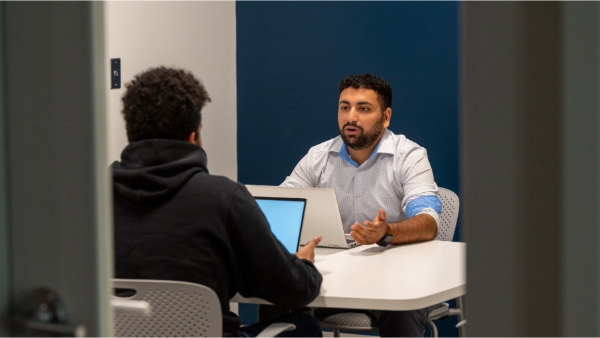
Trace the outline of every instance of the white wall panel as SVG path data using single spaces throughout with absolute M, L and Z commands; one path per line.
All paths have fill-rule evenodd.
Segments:
M 212 101 L 203 109 L 202 134 L 203 145 L 208 155 L 208 166 L 211 174 L 223 175 L 237 181 L 237 153 L 236 136 L 237 132 L 236 49 L 235 1 L 167 2 L 114 2 L 110 1 L 105 3 L 105 13 L 106 61 L 108 66 L 110 58 L 121 58 L 122 88 L 109 90 L 107 100 L 108 162 L 118 160 L 122 150 L 127 144 L 124 122 L 121 113 L 121 98 L 124 93 L 124 85 L 132 79 L 134 75 L 150 67 L 163 65 L 187 69 L 199 77 L 206 87 Z M 110 87 L 110 75 L 106 73 L 106 86 Z

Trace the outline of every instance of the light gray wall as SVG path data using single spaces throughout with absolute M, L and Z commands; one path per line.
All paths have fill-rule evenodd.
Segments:
M 71 323 L 85 325 L 89 336 L 111 336 L 112 320 L 109 304 L 109 279 L 112 272 L 109 185 L 106 161 L 103 75 L 105 71 L 99 55 L 103 55 L 102 18 L 102 2 L 5 2 L 5 42 L 3 52 L 6 68 L 3 79 L 6 93 L 5 128 L 7 132 L 6 175 L 8 196 L 6 201 L 9 227 L 11 300 L 16 304 L 28 293 L 37 287 L 46 287 L 56 291 L 65 304 Z
M 599 301 L 598 297 L 599 223 L 598 184 L 599 180 L 598 121 L 599 115 L 598 28 L 599 8 L 597 3 L 545 2 L 466 2 L 462 5 L 461 152 L 462 160 L 461 215 L 468 248 L 466 304 L 469 336 L 598 336 Z
M 150 67 L 163 65 L 184 68 L 195 74 L 205 85 L 212 100 L 203 110 L 202 133 L 203 146 L 207 152 L 209 169 L 212 174 L 223 175 L 237 181 L 237 122 L 236 57 L 236 30 L 235 1 L 129 2 L 110 1 L 105 3 L 106 65 L 110 58 L 121 58 L 121 65 L 123 85 L 131 80 L 134 75 Z M 108 132 L 108 162 L 119 160 L 122 149 L 127 145 L 124 122 L 120 112 L 122 107 L 120 100 L 125 88 L 110 90 L 107 96 Z M 106 72 L 106 84 L 110 83 L 109 73 Z

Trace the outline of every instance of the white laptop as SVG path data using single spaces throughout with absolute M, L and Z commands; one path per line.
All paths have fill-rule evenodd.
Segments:
M 306 209 L 304 215 L 304 220 L 300 240 L 301 245 L 307 244 L 310 240 L 318 235 L 322 235 L 323 238 L 318 247 L 341 248 L 345 249 L 354 247 L 358 245 L 349 235 L 345 235 L 334 189 L 328 188 L 299 188 L 257 185 L 246 185 L 247 188 L 254 197 L 278 197 L 299 198 L 306 199 Z
M 269 223 L 272 232 L 275 236 L 286 248 L 290 253 L 294 253 L 298 250 L 300 243 L 300 236 L 302 231 L 306 200 L 301 198 L 269 197 L 254 197 L 257 203 Z

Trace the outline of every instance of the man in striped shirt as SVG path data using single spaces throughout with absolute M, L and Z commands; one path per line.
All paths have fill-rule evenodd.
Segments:
M 437 234 L 441 204 L 426 150 L 403 135 L 397 135 L 388 130 L 392 112 L 392 89 L 390 84 L 382 78 L 369 74 L 359 74 L 342 79 L 339 84 L 338 120 L 340 136 L 312 147 L 281 185 L 291 187 L 312 187 L 333 188 L 336 193 L 345 232 L 351 235 L 359 244 L 404 244 L 432 240 Z M 413 311 L 381 311 L 365 310 L 377 319 L 381 336 L 423 336 L 424 324 L 430 308 Z M 314 315 L 322 318 L 331 314 L 350 311 L 346 309 L 318 309 Z

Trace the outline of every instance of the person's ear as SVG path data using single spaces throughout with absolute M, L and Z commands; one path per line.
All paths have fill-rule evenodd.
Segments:
M 187 139 L 188 142 L 195 144 L 197 144 L 196 139 L 195 141 L 196 135 L 196 133 L 195 132 L 191 132 Z
M 385 128 L 389 127 L 389 126 L 391 119 L 392 110 L 391 107 L 388 107 L 384 112 L 383 121 L 384 119 L 384 126 Z

